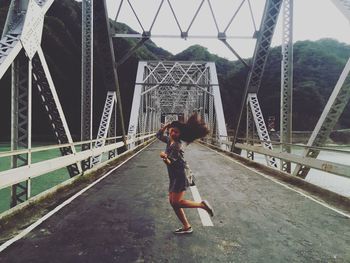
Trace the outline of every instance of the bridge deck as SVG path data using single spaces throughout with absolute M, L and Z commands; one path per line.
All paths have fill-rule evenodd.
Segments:
M 0 262 L 18 262 L 22 260 L 29 262 L 257 262 L 350 262 L 350 221 L 345 217 L 295 192 L 285 188 L 198 144 L 190 145 L 186 151 L 186 158 L 197 176 L 197 186 L 202 197 L 209 200 L 215 208 L 216 215 L 213 219 L 214 227 L 203 227 L 196 209 L 186 210 L 195 232 L 189 236 L 174 236 L 170 231 L 180 225 L 167 201 L 167 187 L 168 179 L 164 165 L 158 157 L 158 152 L 164 148 L 164 144 L 156 142 L 107 177 L 47 220 L 22 239 L 15 243 L 0 254 Z M 186 196 L 192 198 L 190 191 Z

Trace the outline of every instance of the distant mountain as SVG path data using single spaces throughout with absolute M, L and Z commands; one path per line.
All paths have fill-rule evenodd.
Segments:
M 81 75 L 81 4 L 72 0 L 61 0 L 54 3 L 46 17 L 42 44 L 49 67 L 72 133 L 79 137 L 80 129 L 80 109 Z M 350 55 L 350 46 L 331 39 L 323 39 L 315 42 L 303 41 L 295 43 L 294 58 L 295 65 L 294 80 L 294 97 L 293 106 L 294 130 L 312 130 L 347 60 Z M 173 55 L 169 52 L 157 46 L 150 40 L 118 69 L 126 122 L 128 121 L 130 112 L 138 61 L 159 59 L 166 60 L 191 60 L 214 61 L 217 68 L 226 121 L 233 129 L 241 103 L 242 94 L 248 73 L 239 61 L 229 61 L 211 53 L 204 47 L 197 45 L 192 46 L 177 55 Z M 260 101 L 265 117 L 275 116 L 278 124 L 280 98 L 281 48 L 277 47 L 271 49 L 259 94 Z M 10 71 L 5 76 L 0 82 L 0 117 L 2 124 L 0 128 L 0 140 L 8 139 L 10 132 Z M 95 72 L 94 79 L 95 131 L 98 125 L 106 94 L 103 87 L 101 60 L 96 55 L 94 67 Z M 42 112 L 39 101 L 34 93 L 33 123 L 34 135 L 39 136 L 50 134 L 50 129 L 45 121 L 46 116 Z M 121 58 L 127 51 L 135 45 L 137 40 L 133 39 L 114 39 L 114 44 L 117 60 Z M 350 107 L 348 106 L 339 123 L 337 128 L 350 128 Z M 8 1 L 0 1 L 0 34 L 6 18 Z M 116 32 L 137 32 L 126 25 L 110 21 L 112 29 Z M 95 46 L 100 45 L 95 40 Z

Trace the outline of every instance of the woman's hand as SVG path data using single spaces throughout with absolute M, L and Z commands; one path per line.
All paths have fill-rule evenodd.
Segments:
M 164 124 L 162 127 L 163 131 L 164 130 L 168 129 L 171 123 L 167 123 L 168 124 Z
M 172 164 L 170 163 L 172 162 L 168 159 L 168 155 L 164 152 L 162 152 L 161 151 L 160 156 L 164 162 L 168 165 Z
M 167 154 L 165 152 L 161 152 L 160 155 L 160 156 L 162 159 L 166 159 L 167 158 Z

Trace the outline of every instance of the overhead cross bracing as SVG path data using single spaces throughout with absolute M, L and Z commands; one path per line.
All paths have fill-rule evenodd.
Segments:
M 250 40 L 255 41 L 258 36 L 259 31 L 258 22 L 262 14 L 261 10 L 255 4 L 253 0 L 243 0 L 226 2 L 209 0 L 201 0 L 187 1 L 186 6 L 186 12 L 181 8 L 183 7 L 181 1 L 171 0 L 149 0 L 147 9 L 143 8 L 141 1 L 129 0 L 120 0 L 114 2 L 115 14 L 114 22 L 120 22 L 132 25 L 137 32 L 116 31 L 112 36 L 116 38 L 134 38 L 138 39 L 138 43 L 118 62 L 118 65 L 124 62 L 133 52 L 144 44 L 148 40 L 152 38 L 191 39 L 218 39 L 225 45 L 227 49 L 249 69 L 249 64 L 239 53 L 234 44 L 230 41 L 245 40 Z M 166 27 L 162 22 L 166 16 L 167 22 Z M 220 7 L 225 7 L 225 15 Z M 203 26 L 203 19 L 205 19 L 205 26 Z M 244 23 L 244 27 L 239 25 Z

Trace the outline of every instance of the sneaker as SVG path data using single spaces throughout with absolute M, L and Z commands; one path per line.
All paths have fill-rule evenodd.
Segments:
M 172 232 L 175 234 L 191 234 L 193 231 L 192 227 L 189 227 L 189 228 L 185 230 L 186 229 L 180 228 L 179 228 Z
M 206 210 L 211 217 L 215 216 L 214 215 L 214 211 L 212 207 L 207 200 L 203 200 L 202 203 L 205 206 Z

